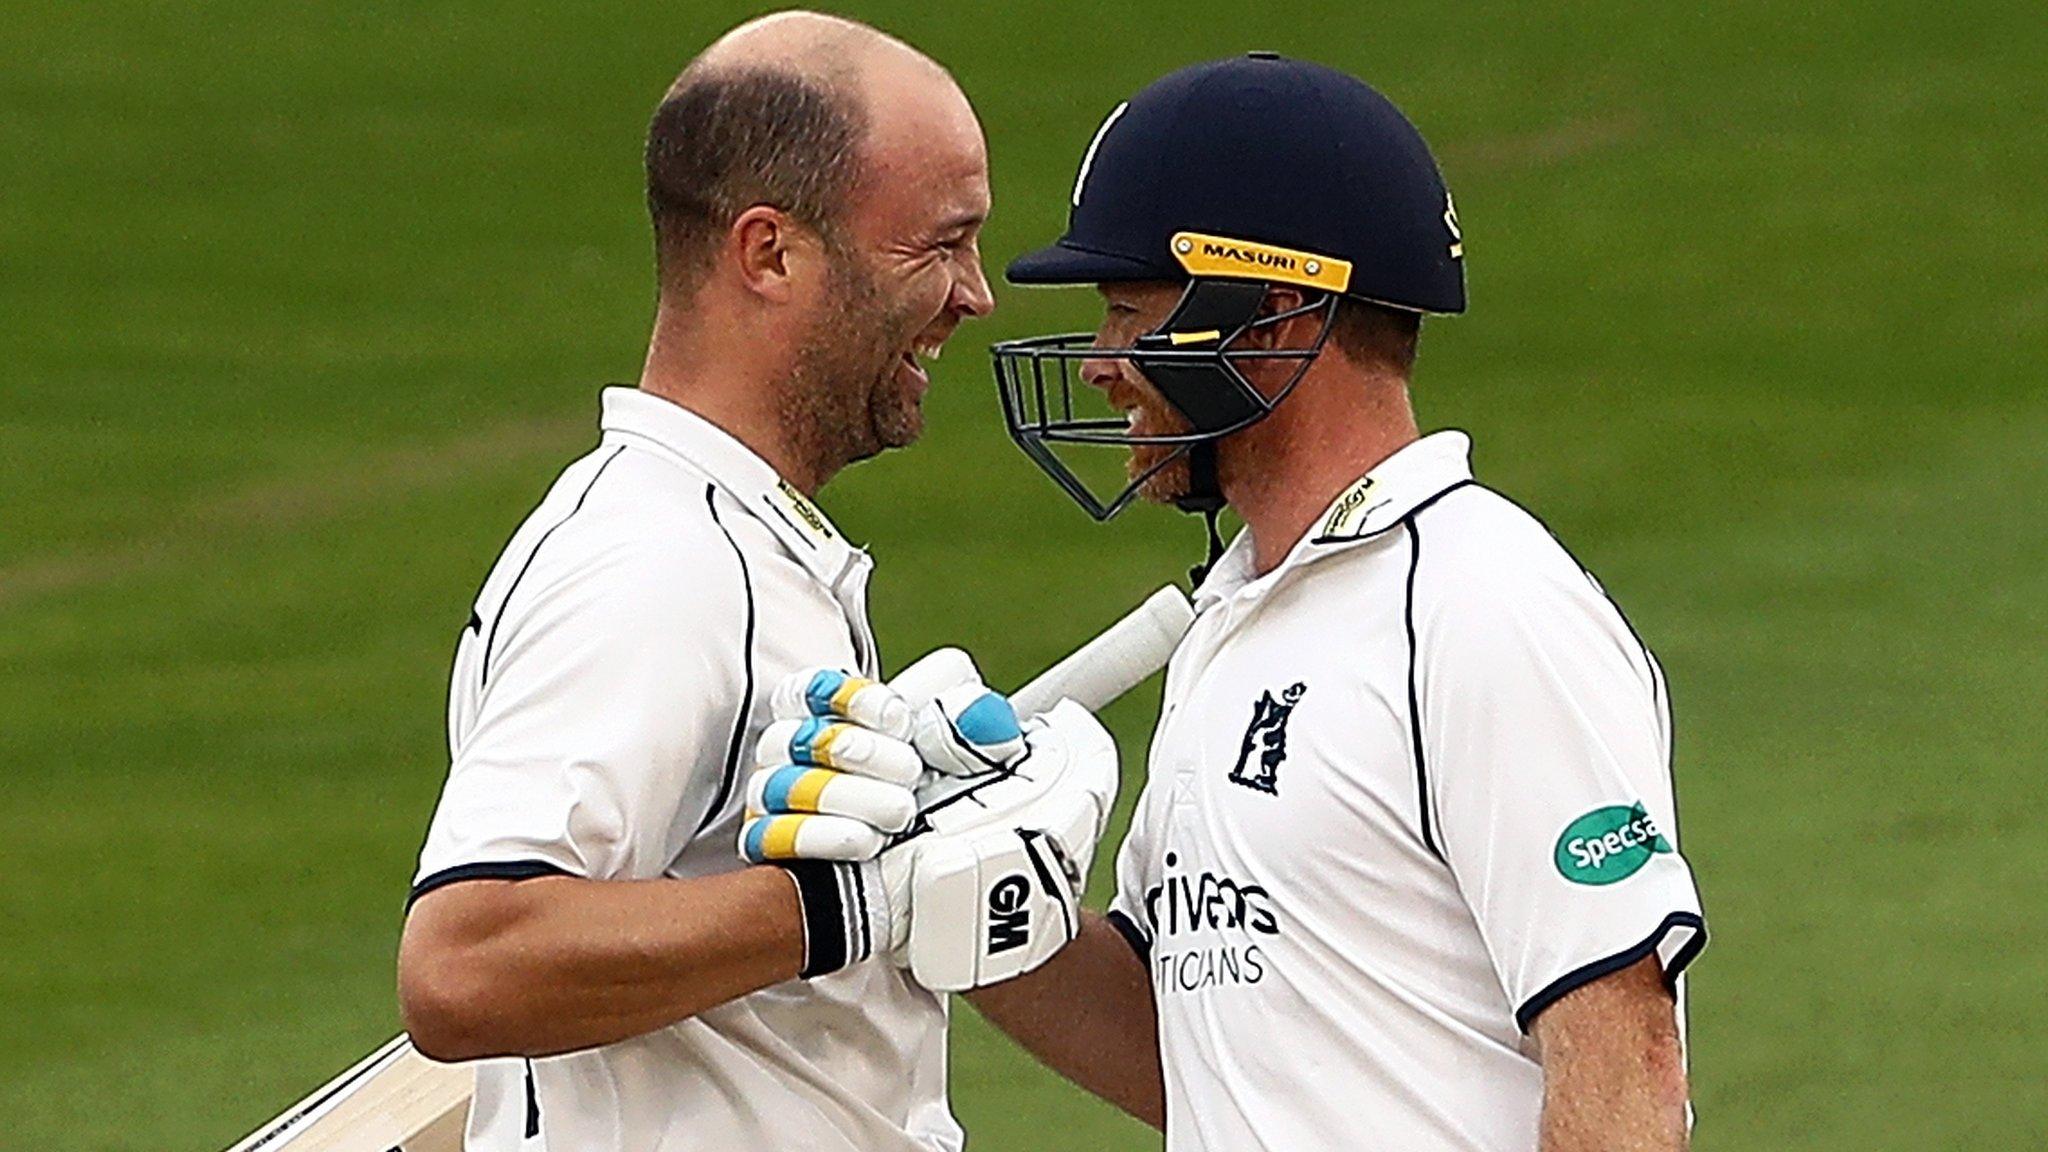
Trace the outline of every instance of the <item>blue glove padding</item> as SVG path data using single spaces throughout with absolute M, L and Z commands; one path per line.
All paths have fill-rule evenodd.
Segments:
M 915 714 L 911 742 L 925 765 L 946 776 L 971 776 L 1008 767 L 1024 754 L 1026 745 L 1019 720 L 1007 698 L 983 685 L 978 679 L 946 688 Z

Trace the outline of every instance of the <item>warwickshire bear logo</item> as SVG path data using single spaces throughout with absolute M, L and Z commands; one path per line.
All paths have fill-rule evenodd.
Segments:
M 1296 705 L 1305 693 L 1305 684 L 1297 682 L 1283 691 L 1281 698 L 1277 702 L 1270 690 L 1264 691 L 1254 706 L 1252 718 L 1243 738 L 1239 758 L 1228 778 L 1233 782 L 1265 793 L 1277 795 L 1277 772 L 1287 755 L 1286 726 Z

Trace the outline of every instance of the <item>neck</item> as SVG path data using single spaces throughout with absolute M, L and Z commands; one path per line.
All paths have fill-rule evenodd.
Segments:
M 1340 492 L 1419 435 L 1402 379 L 1391 377 L 1312 387 L 1308 379 L 1265 420 L 1224 443 L 1221 485 L 1227 498 L 1253 535 L 1255 574 L 1263 575 L 1278 567 Z
M 832 473 L 806 458 L 778 408 L 779 382 L 787 367 L 762 362 L 760 353 L 778 342 L 730 339 L 713 348 L 702 336 L 712 325 L 692 323 L 665 304 L 660 304 L 638 388 L 668 400 L 711 422 L 767 462 L 786 483 L 813 498 Z

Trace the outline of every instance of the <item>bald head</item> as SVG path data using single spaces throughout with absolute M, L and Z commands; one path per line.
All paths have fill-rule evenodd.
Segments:
M 708 68 L 770 68 L 801 76 L 849 78 L 879 66 L 898 65 L 943 73 L 937 64 L 907 44 L 868 25 L 840 17 L 800 10 L 774 13 L 738 25 L 704 50 L 686 69 L 677 86 L 688 80 L 692 71 Z
M 793 10 L 742 23 L 708 47 L 680 75 L 655 113 L 646 148 L 647 186 L 663 293 L 689 293 L 711 264 L 720 241 L 738 215 L 756 204 L 778 208 L 833 240 L 864 180 L 893 153 L 912 145 L 933 117 L 974 123 L 964 97 L 942 66 L 901 41 L 857 21 Z

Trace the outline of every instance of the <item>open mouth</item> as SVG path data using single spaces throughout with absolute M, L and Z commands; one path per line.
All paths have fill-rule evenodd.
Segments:
M 1125 420 L 1127 436 L 1142 437 L 1174 435 L 1187 430 L 1184 422 L 1176 420 L 1166 412 L 1147 404 L 1135 402 L 1120 409 Z
M 899 354 L 899 359 L 905 372 L 921 391 L 930 384 L 926 365 L 938 359 L 943 349 L 944 337 L 926 337 L 918 340 L 908 349 Z

